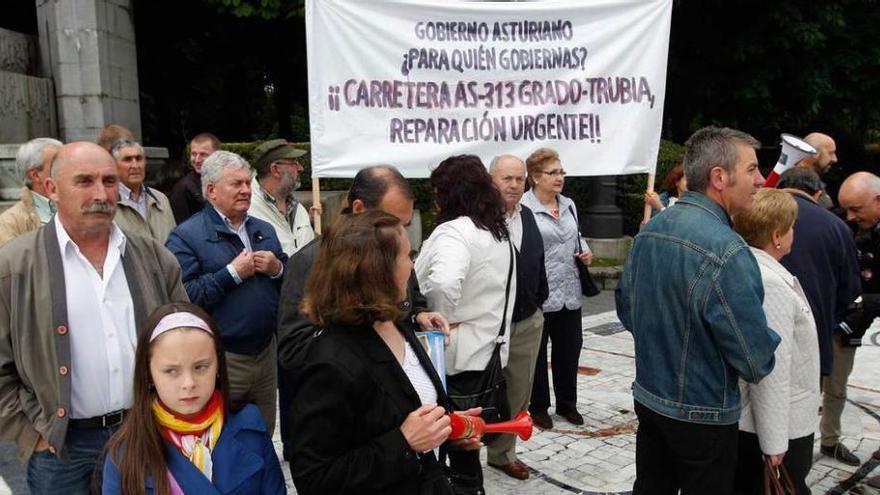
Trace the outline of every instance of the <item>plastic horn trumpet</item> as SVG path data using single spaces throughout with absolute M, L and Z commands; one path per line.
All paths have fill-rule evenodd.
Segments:
M 781 136 L 781 154 L 773 170 L 768 176 L 765 182 L 764 187 L 772 188 L 776 186 L 780 176 L 786 171 L 797 163 L 807 157 L 816 155 L 817 151 L 814 147 L 794 135 L 783 133 Z
M 450 413 L 450 425 L 452 429 L 449 438 L 454 440 L 468 438 L 479 438 L 488 433 L 506 433 L 518 435 L 520 439 L 527 440 L 531 437 L 533 429 L 533 422 L 531 417 L 527 412 L 522 411 L 512 420 L 496 423 L 487 424 L 483 419 L 477 416 L 464 415 L 456 413 Z

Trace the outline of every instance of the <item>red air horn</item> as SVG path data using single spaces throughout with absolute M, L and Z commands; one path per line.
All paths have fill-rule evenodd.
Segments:
M 467 438 L 479 438 L 488 433 L 506 433 L 518 435 L 520 439 L 527 440 L 531 437 L 533 429 L 533 422 L 531 417 L 527 412 L 522 411 L 512 420 L 496 423 L 487 424 L 483 419 L 477 416 L 464 415 L 456 413 L 450 413 L 450 425 L 452 429 L 449 438 L 453 440 Z

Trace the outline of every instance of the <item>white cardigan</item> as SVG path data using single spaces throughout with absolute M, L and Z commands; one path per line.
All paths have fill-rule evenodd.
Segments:
M 507 322 L 501 354 L 502 365 L 507 365 L 508 340 L 516 290 L 516 267 L 514 262 L 508 301 L 507 314 L 503 315 L 505 292 L 511 260 L 509 241 L 497 241 L 489 231 L 480 229 L 467 217 L 460 217 L 437 226 L 422 246 L 415 268 L 421 291 L 427 299 L 429 308 L 444 315 L 452 325 L 459 325 L 451 331 L 449 346 L 446 350 L 447 372 L 451 376 L 466 370 L 484 370 L 491 356 L 503 317 Z
M 781 341 L 775 352 L 775 366 L 772 372 L 757 384 L 750 384 L 740 381 L 743 410 L 738 429 L 757 434 L 762 452 L 768 455 L 775 455 L 788 451 L 788 440 L 801 438 L 816 432 L 820 373 L 818 341 L 814 319 L 805 295 L 798 280 L 770 255 L 762 250 L 751 248 L 760 268 L 765 292 L 763 306 L 769 326 L 780 336 Z

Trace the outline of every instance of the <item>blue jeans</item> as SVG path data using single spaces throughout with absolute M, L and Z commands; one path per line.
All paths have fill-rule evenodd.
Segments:
M 27 482 L 31 495 L 85 495 L 91 493 L 96 469 L 103 468 L 97 464 L 103 461 L 103 453 L 105 445 L 118 428 L 118 426 L 90 429 L 68 428 L 64 444 L 68 455 L 68 461 L 64 462 L 49 451 L 34 452 L 28 463 L 27 472 Z

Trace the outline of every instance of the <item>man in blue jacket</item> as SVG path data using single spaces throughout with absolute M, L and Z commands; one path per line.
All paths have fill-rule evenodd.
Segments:
M 229 396 L 233 403 L 253 402 L 259 407 L 267 423 L 270 437 L 274 429 L 276 410 L 276 346 L 275 335 L 280 283 L 287 258 L 270 223 L 247 216 L 251 198 L 251 168 L 244 159 L 232 152 L 216 151 L 204 162 L 201 175 L 202 192 L 208 202 L 202 210 L 174 229 L 167 239 L 166 246 L 177 258 L 181 266 L 183 283 L 190 300 L 210 313 L 219 330 L 224 349 L 230 384 Z
M 764 183 L 754 151 L 760 144 L 748 134 L 728 128 L 707 127 L 694 133 L 685 144 L 684 167 L 689 189 L 672 208 L 666 209 L 649 222 L 635 240 L 616 294 L 618 316 L 634 337 L 636 370 L 633 392 L 638 419 L 635 494 L 707 494 L 722 495 L 731 493 L 736 463 L 740 400 L 738 379 L 756 383 L 774 368 L 774 352 L 781 339 L 768 327 L 763 310 L 763 288 L 759 268 L 746 243 L 731 229 L 731 216 L 751 208 L 755 192 Z

